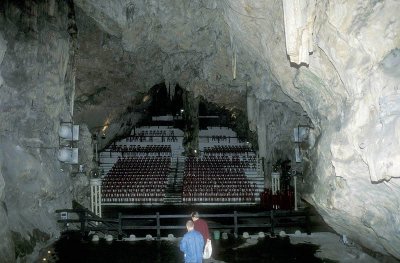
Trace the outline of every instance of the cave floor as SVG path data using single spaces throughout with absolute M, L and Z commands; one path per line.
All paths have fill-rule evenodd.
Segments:
M 70 233 L 68 235 L 64 235 L 56 243 L 54 247 L 55 255 L 54 262 L 125 262 L 174 262 L 183 262 L 183 256 L 179 249 L 179 238 L 173 241 L 162 240 L 160 241 L 149 241 L 143 240 L 131 242 L 123 241 L 116 241 L 109 243 L 102 239 L 97 243 L 81 239 L 79 233 L 74 234 Z M 336 262 L 331 260 L 317 258 L 314 255 L 318 249 L 318 246 L 310 244 L 304 244 L 291 245 L 288 237 L 282 238 L 281 237 L 273 238 L 266 237 L 261 239 L 251 238 L 247 240 L 240 238 L 229 237 L 227 240 L 213 240 L 213 254 L 212 258 L 203 262 L 311 262 Z
M 178 238 L 172 241 L 164 238 L 158 241 L 148 241 L 144 240 L 145 233 L 136 234 L 139 240 L 135 241 L 114 241 L 110 244 L 101 238 L 96 244 L 90 241 L 91 236 L 83 240 L 79 232 L 70 232 L 61 236 L 52 249 L 55 253 L 51 262 L 175 262 L 183 262 L 182 254 L 179 250 L 179 238 L 186 232 L 182 229 L 173 234 Z M 213 258 L 203 262 L 337 262 L 329 259 L 317 258 L 315 255 L 319 249 L 318 245 L 305 242 L 293 245 L 288 237 L 280 237 L 270 238 L 267 234 L 266 238 L 260 238 L 256 235 L 258 230 L 254 230 L 250 239 L 236 238 L 230 233 L 228 240 L 213 240 Z M 235 206 L 215 207 L 199 206 L 177 207 L 162 207 L 109 207 L 103 212 L 112 218 L 119 212 L 134 214 L 151 214 L 156 212 L 169 213 L 190 214 L 191 211 L 198 211 L 202 213 L 220 213 L 236 211 L 241 212 L 259 212 L 263 210 L 256 206 Z M 312 231 L 332 231 L 323 221 L 313 209 L 309 212 Z M 294 227 L 274 230 L 277 234 L 282 230 L 288 233 L 293 233 L 299 228 Z M 161 232 L 162 236 L 167 236 L 168 232 Z

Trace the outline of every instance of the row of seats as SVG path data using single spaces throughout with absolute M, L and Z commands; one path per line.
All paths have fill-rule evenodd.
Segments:
M 221 142 L 219 141 L 224 141 L 224 142 L 228 140 L 229 138 L 225 136 L 211 136 L 208 138 L 212 140 L 210 141 L 216 141 Z
M 250 184 L 244 172 L 243 165 L 244 162 L 241 162 L 240 158 L 221 158 L 210 156 L 203 158 L 187 158 L 185 164 L 183 184 L 182 201 L 191 203 L 194 202 L 250 202 L 254 202 L 255 198 L 255 186 Z
M 210 203 L 225 202 L 236 202 L 234 203 L 243 202 L 255 202 L 255 195 L 253 189 L 242 189 L 239 191 L 236 189 L 228 189 L 224 191 L 202 190 L 184 189 L 182 195 L 182 201 L 191 203 L 194 202 Z
M 162 203 L 165 197 L 165 193 L 163 192 L 156 192 L 156 193 L 149 194 L 151 193 L 144 194 L 130 193 L 129 195 L 127 194 L 120 194 L 104 193 L 102 196 L 102 202 L 107 203 Z
M 138 163 L 144 163 L 148 162 L 155 163 L 161 163 L 170 162 L 171 160 L 171 158 L 167 157 L 162 157 L 152 156 L 146 157 L 140 156 L 136 156 L 134 157 L 126 157 L 124 158 L 118 157 L 117 163 L 121 163 L 121 165 L 128 164 L 134 162 L 135 164 Z
M 240 158 L 237 156 L 231 156 L 233 157 L 225 156 L 205 156 L 197 159 L 191 158 L 190 157 L 187 161 L 187 167 L 191 168 L 194 167 L 198 167 L 201 169 L 204 167 L 226 167 L 235 168 L 252 169 L 256 169 L 256 159 L 244 158 Z
M 112 168 L 102 180 L 102 202 L 107 203 L 158 203 L 162 202 L 165 196 L 165 191 L 168 179 L 168 174 L 170 170 L 171 160 L 169 157 L 130 157 L 128 158 L 119 158 Z
M 158 153 L 156 152 L 162 153 L 167 152 L 171 153 L 171 146 L 169 145 L 149 145 L 145 146 L 137 145 L 120 145 L 113 144 L 110 148 L 111 151 L 126 152 L 134 152 L 153 153 Z
M 108 180 L 103 180 L 102 185 L 105 186 L 109 186 L 113 188 L 125 188 L 130 189 L 132 186 L 136 188 L 141 187 L 147 188 L 148 186 L 152 187 L 155 185 L 165 184 L 167 177 L 165 177 L 149 178 L 148 176 L 144 177 L 138 177 L 140 178 L 135 177 L 127 178 L 119 178 L 122 177 L 126 177 L 124 176 L 117 176 L 119 177 L 111 178 L 113 177 L 105 178 Z
M 135 136 L 167 136 L 174 136 L 174 130 L 168 130 L 170 131 L 164 130 L 142 130 L 144 131 L 139 131 L 135 133 Z
M 127 138 L 126 137 L 126 142 L 153 142 L 153 137 L 155 136 L 131 136 Z M 175 136 L 167 136 L 161 135 L 163 136 L 158 136 L 161 137 L 161 142 L 177 142 L 178 140 L 179 139 Z

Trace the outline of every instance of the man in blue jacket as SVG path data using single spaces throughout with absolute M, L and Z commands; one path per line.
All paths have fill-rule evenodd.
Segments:
M 185 234 L 180 242 L 180 249 L 184 254 L 184 262 L 187 263 L 201 263 L 202 261 L 204 242 L 203 238 L 200 232 L 194 230 L 194 224 L 192 220 L 188 220 L 190 221 L 187 221 L 186 226 L 188 232 Z

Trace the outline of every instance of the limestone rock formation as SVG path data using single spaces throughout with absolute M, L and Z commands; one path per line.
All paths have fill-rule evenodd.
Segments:
M 81 147 L 90 147 L 90 133 L 106 128 L 107 135 L 101 146 L 105 145 L 115 136 L 128 132 L 128 123 L 136 123 L 141 116 L 134 111 L 145 104 L 145 95 L 152 86 L 164 82 L 169 86 L 178 84 L 186 90 L 229 109 L 247 111 L 250 129 L 258 133 L 259 155 L 271 163 L 279 159 L 294 159 L 293 128 L 303 124 L 310 128 L 309 141 L 303 149 L 304 181 L 299 187 L 304 198 L 313 203 L 324 218 L 336 231 L 375 251 L 400 258 L 400 218 L 399 145 L 400 21 L 398 14 L 400 4 L 397 0 L 375 1 L 356 0 L 332 1 L 315 0 L 283 1 L 194 0 L 190 1 L 125 0 L 23 1 L 8 1 L 0 3 L 0 58 L 0 122 L 1 146 L 0 199 L 5 204 L 0 207 L 0 235 L 10 236 L 14 230 L 26 238 L 35 229 L 53 236 L 56 231 L 52 210 L 64 206 L 77 194 L 73 192 L 87 183 L 83 177 L 69 178 L 71 168 L 63 166 L 54 158 L 59 122 L 73 117 L 86 131 Z M 10 189 L 21 191 L 28 187 L 23 197 L 34 195 L 37 203 L 27 202 L 31 210 L 22 209 L 24 201 L 16 201 Z M 6 238 L 7 242 L 0 243 L 0 250 L 11 259 L 14 242 Z M 36 215 L 42 219 L 27 224 L 27 215 Z M 17 169 L 12 167 L 16 160 L 25 161 Z M 47 188 L 38 187 L 38 181 Z M 87 155 L 85 163 L 92 159 Z
M 0 121 L 0 233 L 2 242 L 0 242 L 0 262 L 14 262 L 17 256 L 20 260 L 34 261 L 29 255 L 37 251 L 34 247 L 39 247 L 56 238 L 59 234 L 55 210 L 71 206 L 74 181 L 70 176 L 71 166 L 62 164 L 56 159 L 59 146 L 58 130 L 61 121 L 70 121 L 72 90 L 69 75 L 70 50 L 71 38 L 67 30 L 69 22 L 68 15 L 71 11 L 70 6 L 62 0 L 49 6 L 47 2 L 24 1 L 26 2 L 2 1 L 0 5 Z M 83 191 L 80 185 L 74 189 Z

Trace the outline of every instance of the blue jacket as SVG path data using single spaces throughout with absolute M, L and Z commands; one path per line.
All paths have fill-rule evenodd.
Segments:
M 204 242 L 202 235 L 198 231 L 194 230 L 191 230 L 185 234 L 180 242 L 180 249 L 184 254 L 184 262 L 187 263 L 201 263 L 202 261 Z

